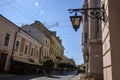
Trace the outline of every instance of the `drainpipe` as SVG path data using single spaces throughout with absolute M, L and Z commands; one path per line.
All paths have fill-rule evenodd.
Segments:
M 16 39 L 18 31 L 19 32 L 20 32 L 20 28 L 18 26 L 19 29 L 16 33 L 15 31 L 15 36 L 13 46 L 12 52 L 12 56 L 11 57 L 13 56 L 15 44 Z
M 11 66 L 13 57 L 14 51 L 15 43 L 18 31 L 19 32 L 20 32 L 20 28 L 18 26 L 19 29 L 16 33 L 15 31 L 15 36 L 13 45 L 12 52 L 10 60 L 10 70 L 11 68 L 12 64 Z

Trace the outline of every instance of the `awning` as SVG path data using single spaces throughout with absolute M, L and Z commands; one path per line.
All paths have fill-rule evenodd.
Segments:
M 43 64 L 37 64 L 33 62 L 31 62 L 27 59 L 21 57 L 15 56 L 13 56 L 13 61 L 16 61 L 25 63 L 35 65 L 40 65 L 41 66 Z

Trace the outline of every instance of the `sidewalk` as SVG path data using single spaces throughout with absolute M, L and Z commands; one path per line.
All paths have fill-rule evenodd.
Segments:
M 87 75 L 80 73 L 78 74 L 69 80 L 85 80 L 85 78 L 83 78 Z
M 80 74 L 75 75 L 73 78 L 69 79 L 71 80 L 80 80 Z

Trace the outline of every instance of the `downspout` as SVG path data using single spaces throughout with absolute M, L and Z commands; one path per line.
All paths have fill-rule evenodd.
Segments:
M 18 26 L 19 29 L 16 33 L 15 31 L 15 36 L 13 46 L 12 53 L 11 57 L 12 57 L 14 53 L 15 41 L 16 41 L 17 33 L 20 32 L 20 28 Z
M 12 65 L 12 61 L 14 52 L 15 43 L 18 31 L 19 32 L 20 32 L 20 28 L 18 27 L 19 30 L 16 32 L 15 31 L 15 36 L 13 45 L 12 52 L 10 60 L 10 69 L 11 71 L 11 66 L 12 66 L 11 63 Z

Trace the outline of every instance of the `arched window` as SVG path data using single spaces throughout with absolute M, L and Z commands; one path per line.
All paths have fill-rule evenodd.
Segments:
M 27 54 L 28 50 L 28 45 L 25 45 L 25 49 L 24 54 Z
M 31 56 L 33 56 L 34 49 L 32 47 L 31 52 Z

